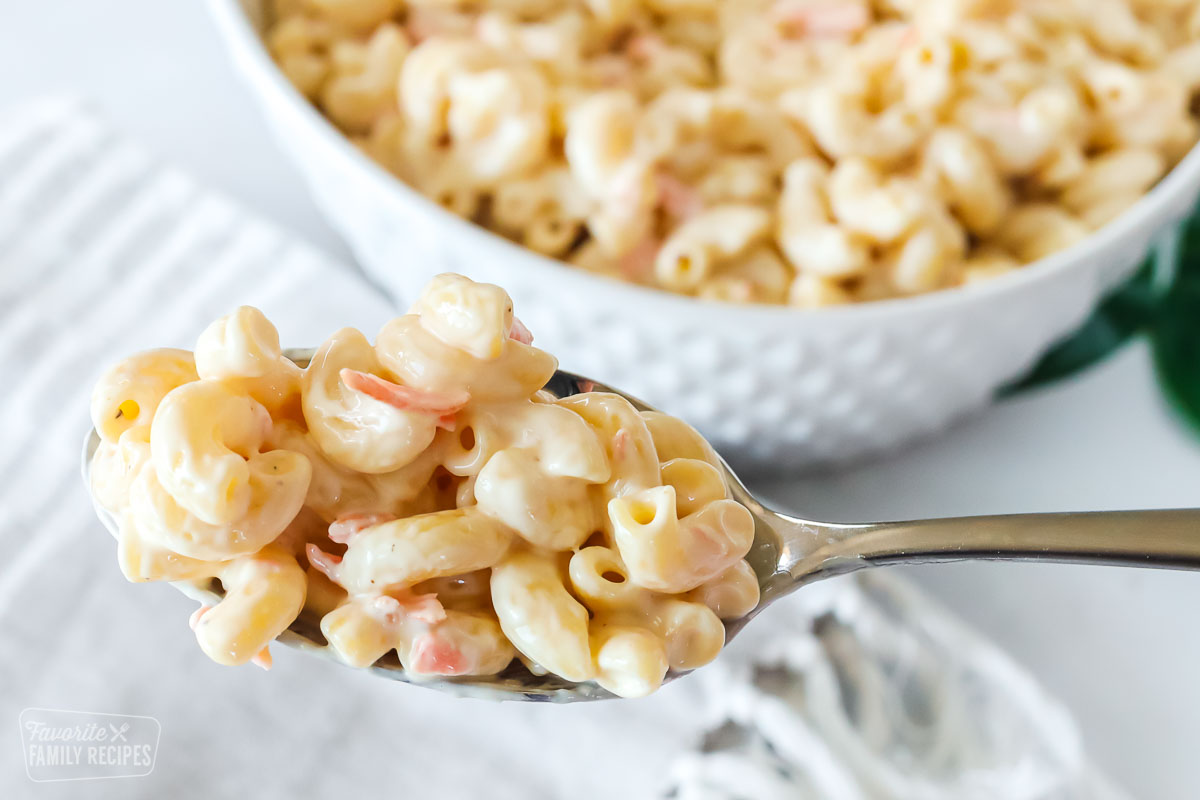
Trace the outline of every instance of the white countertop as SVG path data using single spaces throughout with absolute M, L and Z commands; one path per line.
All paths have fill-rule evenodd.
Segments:
M 1183 506 L 1200 504 L 1200 446 L 1169 418 L 1155 391 L 1146 350 L 1135 344 L 1102 366 L 1066 384 L 1003 403 L 938 438 L 878 463 L 829 477 L 759 481 L 755 488 L 782 507 L 834 521 L 1004 512 Z M 917 580 L 1015 655 L 1075 712 L 1095 761 L 1139 798 L 1182 800 L 1195 797 L 1194 745 L 1200 738 L 1200 632 L 1192 622 L 1193 609 L 1200 609 L 1200 575 L 1078 567 L 949 565 L 914 569 Z M 298 177 L 274 145 L 249 98 L 237 82 L 199 0 L 42 0 L 0 4 L 0 106 L 47 93 L 73 93 L 87 98 L 120 129 L 199 178 L 343 259 L 349 254 L 319 217 Z

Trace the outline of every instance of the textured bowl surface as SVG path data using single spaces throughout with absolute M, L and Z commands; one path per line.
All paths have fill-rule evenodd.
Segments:
M 886 450 L 936 430 L 988 402 L 997 389 L 1029 368 L 1047 348 L 1082 322 L 1107 288 L 1130 273 L 1163 230 L 1184 218 L 1200 193 L 1200 148 L 1196 148 L 1135 207 L 1076 246 L 986 284 L 872 304 L 807 311 L 778 307 L 744 307 L 705 302 L 605 279 L 537 255 L 441 209 L 369 160 L 295 91 L 271 61 L 260 40 L 262 0 L 208 0 L 238 68 L 257 97 L 279 141 L 305 175 L 316 202 L 354 250 L 366 272 L 402 304 L 414 297 L 431 275 L 450 270 L 504 286 L 540 346 L 559 356 L 562 367 L 619 387 L 695 424 L 740 468 L 800 469 L 842 463 Z

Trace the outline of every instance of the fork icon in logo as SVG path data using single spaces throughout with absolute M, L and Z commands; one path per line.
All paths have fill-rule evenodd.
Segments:
M 126 741 L 126 734 L 129 730 L 130 726 L 129 723 L 124 723 L 118 728 L 110 723 L 108 726 L 112 733 L 111 742 Z

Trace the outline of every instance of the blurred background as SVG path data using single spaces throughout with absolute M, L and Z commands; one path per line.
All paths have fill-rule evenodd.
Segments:
M 1136 340 L 1097 366 L 1070 379 L 1008 399 L 959 423 L 943 435 L 862 467 L 801 479 L 764 476 L 751 487 L 783 509 L 826 520 L 867 520 L 1012 512 L 1195 506 L 1200 504 L 1200 443 L 1173 419 L 1156 390 L 1146 345 Z M 908 569 L 906 574 L 1011 654 L 1075 714 L 1092 759 L 1136 797 L 1182 800 L 1196 796 L 1195 742 L 1200 742 L 1200 640 L 1193 619 L 1200 602 L 1200 577 L 1186 573 L 1047 566 L 963 565 Z M 76 95 L 123 133 L 175 167 L 343 262 L 351 255 L 312 204 L 300 179 L 269 136 L 258 110 L 236 78 L 202 2 L 149 0 L 45 0 L 29 3 L 0 2 L 0 110 L 46 95 Z M 18 686 L 3 679 L 12 651 L 5 649 L 0 661 L 4 713 L 28 705 Z M 19 775 L 4 775 L 0 787 L 16 787 L 16 796 L 39 796 Z M 16 743 L 11 720 L 3 723 L 5 748 Z

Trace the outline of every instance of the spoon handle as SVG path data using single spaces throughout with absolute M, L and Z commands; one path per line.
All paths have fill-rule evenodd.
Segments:
M 857 525 L 818 525 L 794 520 L 790 538 L 796 545 L 797 557 L 784 566 L 798 585 L 867 567 L 969 560 L 1014 560 L 1200 570 L 1200 509 L 1165 510 L 1113 511 L 982 516 Z M 807 548 L 795 540 L 808 536 Z

